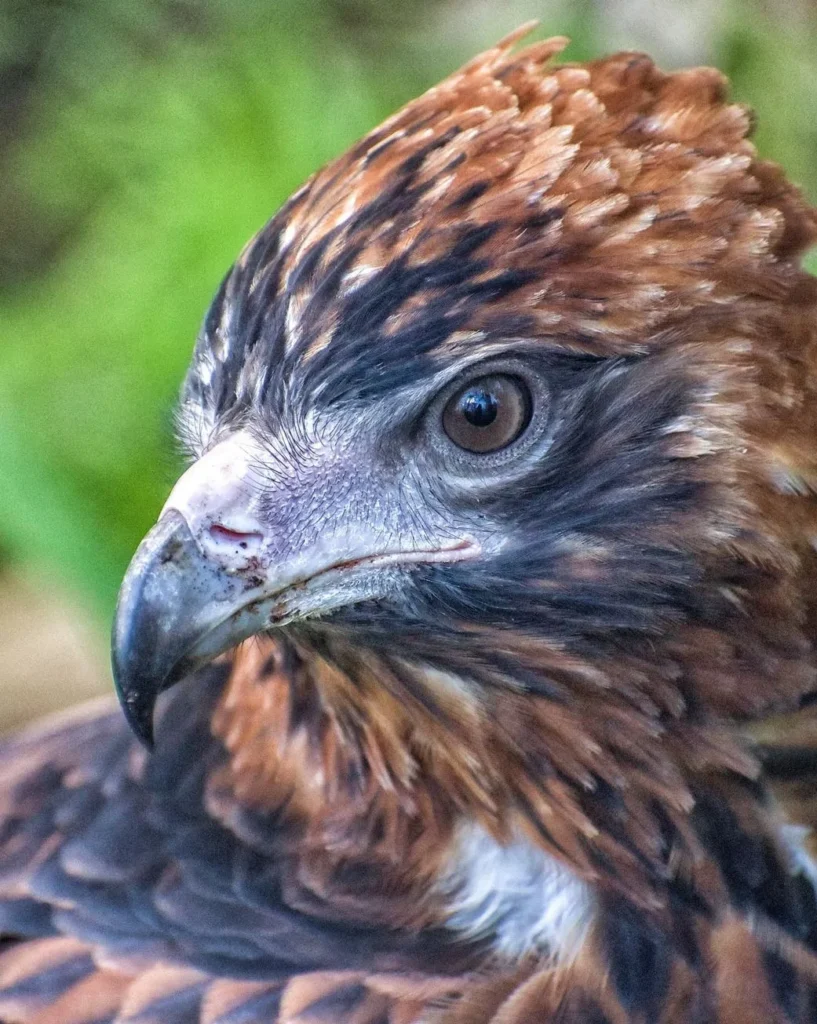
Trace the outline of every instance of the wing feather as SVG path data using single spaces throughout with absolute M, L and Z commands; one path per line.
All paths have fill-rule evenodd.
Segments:
M 229 813 L 221 793 L 214 818 L 207 792 L 226 755 L 210 730 L 210 718 L 224 682 L 226 667 L 213 667 L 168 694 L 160 713 L 156 752 L 149 758 L 137 747 L 113 702 L 100 702 L 48 721 L 0 743 L 0 938 L 0 1020 L 34 1024 L 102 1024 L 198 1023 L 243 1024 L 275 1020 L 284 999 L 292 1017 L 373 1024 L 400 1000 L 366 984 L 372 970 L 423 975 L 448 970 L 456 977 L 467 951 L 442 931 L 432 935 L 344 923 L 329 894 L 306 893 L 293 876 L 292 852 L 299 845 L 283 819 L 237 806 Z

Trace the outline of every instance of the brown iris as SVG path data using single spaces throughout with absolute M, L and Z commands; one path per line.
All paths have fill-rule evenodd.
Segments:
M 531 408 L 530 393 L 522 381 L 514 377 L 497 374 L 476 379 L 465 386 L 448 401 L 443 412 L 443 426 L 448 437 L 456 444 L 467 451 L 482 454 L 496 451 L 507 446 L 518 438 L 530 420 Z

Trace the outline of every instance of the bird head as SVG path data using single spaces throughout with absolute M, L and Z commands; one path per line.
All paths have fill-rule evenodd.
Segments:
M 800 585 L 813 547 L 794 493 L 815 465 L 804 444 L 796 352 L 813 343 L 814 281 L 799 268 L 799 255 L 815 235 L 816 217 L 777 168 L 755 158 L 746 110 L 725 101 L 722 77 L 707 69 L 664 75 L 645 57 L 626 53 L 587 65 L 550 65 L 565 41 L 551 40 L 514 53 L 515 34 L 409 105 L 308 181 L 248 244 L 224 279 L 201 330 L 181 397 L 178 422 L 191 462 L 135 556 L 122 588 L 114 632 L 114 673 L 126 713 L 138 734 L 148 739 L 158 692 L 250 636 L 279 630 L 343 663 L 355 652 L 378 658 L 415 690 L 432 677 L 470 701 L 489 693 L 531 695 L 577 720 L 607 716 L 620 744 L 631 712 L 655 734 L 692 714 L 738 718 L 793 701 L 815 681 L 804 626 L 811 613 Z

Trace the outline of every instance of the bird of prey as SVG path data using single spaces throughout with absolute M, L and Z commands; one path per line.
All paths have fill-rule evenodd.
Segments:
M 799 264 L 817 235 L 817 214 L 777 167 L 756 157 L 746 110 L 726 100 L 724 79 L 710 68 L 663 74 L 646 56 L 626 53 L 585 64 L 552 63 L 564 39 L 515 48 L 517 32 L 405 107 L 306 183 L 240 253 L 207 313 L 181 395 L 178 424 L 191 461 L 134 558 L 121 590 L 113 638 L 114 673 L 124 711 L 97 704 L 5 740 L 0 751 L 0 1019 L 8 1024 L 796 1024 L 817 1021 L 817 870 L 807 828 L 817 776 L 817 728 L 808 710 L 817 693 L 817 283 Z

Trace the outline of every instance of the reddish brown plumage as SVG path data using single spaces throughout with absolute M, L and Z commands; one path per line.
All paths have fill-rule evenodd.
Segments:
M 462 324 L 439 341 L 440 352 L 490 351 L 501 332 L 557 352 L 652 357 L 632 384 L 631 411 L 681 381 L 695 400 L 662 432 L 660 454 L 681 472 L 696 501 L 669 507 L 620 543 L 678 552 L 694 564 L 701 607 L 695 615 L 662 610 L 644 638 L 613 646 L 461 622 L 469 658 L 487 655 L 547 680 L 547 693 L 516 686 L 500 672 L 479 692 L 351 646 L 329 631 L 321 654 L 300 637 L 252 639 L 225 660 L 226 679 L 201 714 L 203 789 L 179 802 L 180 851 L 170 843 L 168 775 L 184 771 L 130 750 L 90 766 L 87 726 L 17 742 L 3 755 L 5 838 L 1 896 L 63 908 L 56 939 L 34 931 L 0 954 L 0 1015 L 12 1022 L 138 1021 L 169 1020 L 171 996 L 202 1024 L 262 1021 L 512 1024 L 519 1022 L 807 1022 L 817 1018 L 817 908 L 812 891 L 789 893 L 790 857 L 768 784 L 775 777 L 792 821 L 812 821 L 814 768 L 802 750 L 817 745 L 812 727 L 771 716 L 794 712 L 817 691 L 817 498 L 817 282 L 799 267 L 800 254 L 817 236 L 817 216 L 778 168 L 755 157 L 747 111 L 726 101 L 724 78 L 709 68 L 664 75 L 644 55 L 622 54 L 585 65 L 549 66 L 564 41 L 551 40 L 512 54 L 517 33 L 411 104 L 306 183 L 274 224 L 283 241 L 268 260 L 269 227 L 248 245 L 225 289 L 224 333 L 242 287 L 264 312 L 272 285 L 289 296 L 284 347 L 289 356 L 329 378 L 341 328 L 336 301 L 316 304 L 324 274 L 347 256 L 336 288 L 341 296 L 400 259 L 416 270 L 452 249 L 464 226 L 494 225 L 481 247 L 494 295 L 463 306 Z M 522 837 L 590 886 L 596 911 L 574 955 L 502 957 L 473 935 L 459 947 L 432 938 L 449 921 L 451 896 L 443 884 L 460 828 L 476 823 L 501 845 Z M 118 854 L 92 843 L 64 806 L 83 785 L 107 805 L 156 789 L 140 814 L 171 852 L 139 880 L 139 921 L 151 934 L 124 942 L 119 904 L 93 916 L 108 884 L 136 888 Z M 196 955 L 208 934 L 198 915 L 222 906 L 228 933 L 237 892 L 261 913 L 242 887 L 268 858 L 275 880 L 262 892 L 280 918 L 257 920 L 292 958 L 274 978 L 222 971 Z M 539 589 L 562 593 L 620 572 L 619 542 L 595 543 L 577 532 Z M 419 322 L 443 285 L 432 283 L 395 304 L 382 326 L 385 341 Z M 194 870 L 201 847 L 183 841 L 205 817 L 213 830 L 195 842 L 229 847 L 223 889 L 209 861 Z M 377 207 L 414 157 L 413 190 L 399 208 Z M 76 978 L 27 988 L 52 965 L 77 961 Z M 599 462 L 638 438 L 618 432 L 597 442 Z M 783 721 L 785 751 L 758 750 L 744 727 L 769 746 L 779 742 Z M 296 932 L 306 919 L 325 925 L 325 936 Z M 372 947 L 350 948 L 365 928 L 375 928 Z M 99 718 L 102 733 L 121 745 L 111 719 Z M 159 751 L 182 743 L 168 725 Z M 381 212 L 362 222 L 351 216 L 369 204 Z M 235 389 L 250 388 L 251 358 Z M 242 917 L 238 934 L 249 944 L 253 933 Z M 326 241 L 309 274 L 302 267 Z M 24 827 L 43 813 L 43 831 Z M 330 953 L 309 959 L 324 940 Z

